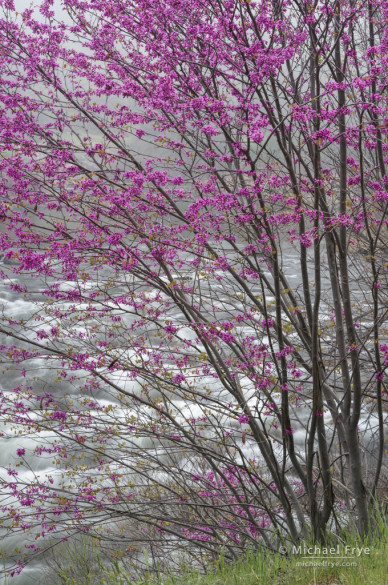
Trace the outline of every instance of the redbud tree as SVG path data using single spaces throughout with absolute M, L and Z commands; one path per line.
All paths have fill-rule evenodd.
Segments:
M 4 535 L 26 533 L 27 543 L 17 556 L 18 568 L 52 543 L 80 531 L 105 539 L 119 540 L 129 557 L 151 544 L 165 555 L 178 547 L 195 556 L 216 554 L 222 548 L 230 558 L 250 546 L 276 547 L 280 539 L 295 543 L 311 531 L 318 540 L 350 523 L 363 535 L 373 522 L 369 507 L 380 495 L 386 474 L 384 426 L 388 356 L 387 325 L 388 3 L 384 0 L 60 0 L 42 0 L 22 11 L 13 0 L 0 0 L 0 98 L 1 246 L 4 299 L 1 324 L 2 403 L 3 435 L 15 446 L 10 464 L 2 469 Z M 30 308 L 24 315 L 14 309 L 22 300 Z

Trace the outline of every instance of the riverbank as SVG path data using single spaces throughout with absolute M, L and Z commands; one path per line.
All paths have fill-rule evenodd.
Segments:
M 388 528 L 384 519 L 384 526 L 379 535 L 366 538 L 363 542 L 347 535 L 341 540 L 326 546 L 315 546 L 311 544 L 302 544 L 298 547 L 280 548 L 279 552 L 269 552 L 264 549 L 253 552 L 233 563 L 228 563 L 221 557 L 205 575 L 186 566 L 181 568 L 180 576 L 176 575 L 164 577 L 156 575 L 154 571 L 140 579 L 134 581 L 126 571 L 116 562 L 108 571 L 100 562 L 98 575 L 95 569 L 92 573 L 72 577 L 65 569 L 59 577 L 58 584 L 65 585 L 276 585 L 388 585 Z

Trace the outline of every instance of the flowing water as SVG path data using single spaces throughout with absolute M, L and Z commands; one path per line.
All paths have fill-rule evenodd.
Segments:
M 24 457 L 29 466 L 29 471 L 20 472 L 19 478 L 27 483 L 34 478 L 50 473 L 54 478 L 61 470 L 54 470 L 50 459 L 46 460 L 33 454 L 34 448 L 45 439 L 44 432 L 34 438 L 30 436 L 15 436 L 7 433 L 7 428 L 2 428 L 3 435 L 0 439 L 0 465 L 1 473 L 5 476 L 9 467 L 14 468 L 18 460 L 16 449 L 25 449 L 26 453 Z M 3 391 L 10 392 L 16 387 L 25 383 L 27 379 L 37 378 L 33 381 L 35 393 L 53 392 L 55 396 L 63 395 L 67 393 L 77 399 L 77 389 L 69 380 L 63 379 L 59 385 L 56 381 L 58 371 L 49 369 L 42 356 L 29 361 L 28 366 L 24 376 L 17 366 L 3 373 L 0 381 Z M 33 302 L 29 300 L 31 296 L 25 298 L 21 293 L 10 290 L 8 285 L 0 280 L 0 301 L 3 307 L 3 311 L 17 319 L 27 319 L 37 308 L 36 304 L 45 300 L 42 294 L 43 284 L 39 279 L 33 279 L 29 276 L 18 276 L 17 281 L 20 285 L 28 281 L 28 289 L 34 293 Z M 375 456 L 375 443 L 376 419 L 364 411 L 359 430 L 364 431 L 365 451 L 369 458 Z M 13 579 L 14 585 L 37 585 L 42 583 L 42 562 L 38 560 L 29 564 L 22 574 Z M 296 288 L 300 283 L 300 265 L 296 256 L 292 249 L 287 249 L 283 259 L 284 265 L 287 266 L 287 276 L 291 286 Z M 33 542 L 37 528 L 28 536 L 22 532 L 2 539 L 2 549 L 10 551 L 16 547 L 23 549 L 25 544 Z M 306 409 L 298 413 L 300 423 L 295 419 L 295 427 L 294 436 L 297 449 L 303 457 L 305 447 L 305 434 L 303 428 L 307 421 L 310 412 Z M 102 391 L 97 398 L 101 402 L 109 403 L 113 398 Z M 328 272 L 323 272 L 323 288 L 328 290 L 330 286 Z M 0 343 L 9 345 L 14 342 L 0 333 Z M 182 403 L 178 405 L 182 410 L 182 416 L 185 416 L 185 407 Z M 8 496 L 2 497 L 2 500 L 9 504 Z M 252 453 L 258 458 L 258 453 Z M 49 432 L 45 438 L 49 439 Z

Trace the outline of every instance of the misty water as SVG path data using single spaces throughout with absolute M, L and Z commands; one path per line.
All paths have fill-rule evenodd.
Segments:
M 77 400 L 77 387 L 66 380 L 56 383 L 57 372 L 48 368 L 44 358 L 40 357 L 29 361 L 28 366 L 24 366 L 26 371 L 24 377 L 18 366 L 3 373 L 0 382 L 3 391 L 8 392 L 19 385 L 25 384 L 26 378 L 30 380 L 36 394 L 52 393 L 56 396 L 67 394 Z M 1 473 L 5 476 L 9 467 L 13 468 L 17 462 L 16 450 L 22 448 L 26 450 L 25 460 L 31 470 L 19 472 L 19 478 L 27 483 L 35 477 L 43 477 L 48 471 L 52 475 L 59 474 L 60 470 L 54 469 L 51 460 L 33 456 L 34 448 L 45 438 L 51 438 L 41 433 L 36 438 L 20 436 L 7 435 L 7 429 L 2 428 L 0 463 Z M 29 295 L 25 298 L 21 293 L 11 290 L 6 282 L 0 280 L 0 302 L 4 313 L 18 320 L 26 320 L 39 309 L 39 304 L 45 301 L 41 291 L 45 288 L 45 284 L 37 278 L 35 279 L 28 275 L 20 276 L 16 280 L 19 284 L 28 283 Z M 359 425 L 364 434 L 364 452 L 372 468 L 376 449 L 375 441 L 377 425 L 376 419 L 365 411 Z M 45 562 L 41 559 L 32 562 L 25 568 L 20 576 L 16 576 L 12 581 L 16 585 L 36 585 L 41 583 Z M 300 263 L 294 250 L 288 246 L 283 255 L 283 263 L 290 286 L 295 289 L 300 285 Z M 298 418 L 293 419 L 294 437 L 297 450 L 302 458 L 305 450 L 305 433 L 303 427 L 307 422 L 310 413 L 307 408 L 296 413 Z M 28 535 L 22 532 L 2 539 L 2 548 L 6 550 L 23 549 L 26 544 L 34 541 L 35 535 L 39 530 L 37 529 Z M 101 391 L 97 399 L 101 402 L 108 403 L 113 400 L 112 396 Z M 330 285 L 328 271 L 323 271 L 323 288 L 328 290 Z M 14 342 L 8 337 L 0 334 L 0 343 L 10 345 Z M 261 459 L 257 451 L 251 455 Z M 1 500 L 9 503 L 8 496 Z M 183 414 L 185 406 L 180 404 Z M 328 427 L 330 434 L 330 423 Z

